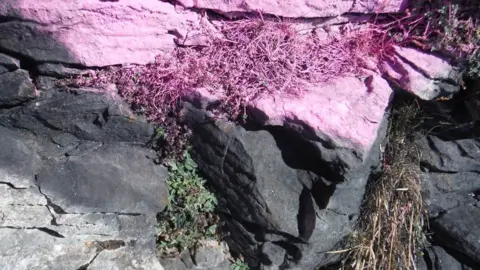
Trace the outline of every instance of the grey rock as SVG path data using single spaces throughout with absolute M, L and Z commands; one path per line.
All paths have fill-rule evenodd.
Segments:
M 71 146 L 71 145 L 78 146 L 78 145 L 80 142 L 80 140 L 71 134 L 67 133 L 63 133 L 56 136 L 52 137 L 52 141 L 58 145 L 62 147 Z
M 8 184 L 16 188 L 27 188 L 34 185 L 35 176 L 42 166 L 42 161 L 36 150 L 36 144 L 32 137 L 24 134 L 23 132 L 15 132 L 7 128 L 0 126 L 0 177 L 0 183 Z
M 460 269 L 459 264 L 467 265 L 473 269 L 478 269 L 480 260 L 480 211 L 477 196 L 480 190 L 480 142 L 478 138 L 479 132 L 476 116 L 480 108 L 468 106 L 478 101 L 478 97 L 468 90 L 461 93 L 451 102 L 435 104 L 421 104 L 424 110 L 430 117 L 423 124 L 425 129 L 430 131 L 428 135 L 418 134 L 416 143 L 420 152 L 422 173 L 421 178 L 422 193 L 428 215 L 430 219 L 429 223 L 435 244 L 440 246 L 455 256 L 456 264 L 447 258 L 434 269 Z M 439 258 L 448 257 L 439 254 Z
M 145 157 L 153 154 L 146 150 L 139 149 L 125 144 L 107 144 L 93 151 L 87 155 L 69 157 L 66 161 L 43 169 L 37 176 L 37 182 L 43 193 L 68 213 L 103 212 L 134 213 L 150 213 L 161 212 L 166 205 L 166 201 L 161 199 L 169 197 L 165 188 L 168 174 L 164 168 L 156 165 Z
M 417 269 L 420 270 L 473 270 L 479 268 L 473 268 L 458 261 L 455 257 L 451 255 L 440 246 L 434 246 L 426 249 L 426 251 L 424 255 L 417 264 Z
M 58 225 L 52 225 L 48 228 L 28 228 L 20 227 L 0 228 L 0 236 L 6 241 L 0 245 L 1 269 L 81 269 L 86 266 L 90 269 L 163 269 L 155 256 L 154 251 L 153 225 L 155 221 L 154 215 L 124 216 L 109 214 L 87 214 L 85 215 L 62 215 L 57 219 Z
M 210 269 L 216 267 L 220 264 L 225 260 L 225 255 L 222 246 L 214 242 L 212 243 L 208 242 L 200 246 L 198 246 L 194 249 L 192 258 L 197 268 L 204 269 Z
M 145 144 L 150 140 L 154 133 L 154 128 L 143 119 L 134 115 L 126 104 L 117 98 L 109 97 L 104 95 L 84 92 L 81 91 L 75 95 L 67 92 L 55 92 L 40 98 L 34 102 L 20 108 L 15 108 L 8 111 L 0 116 L 0 125 L 9 126 L 28 130 L 35 134 L 49 137 L 53 137 L 63 133 L 70 133 L 79 139 L 97 141 L 119 141 Z
M 137 120 L 124 104 L 117 100 L 92 94 L 57 93 L 54 89 L 45 89 L 46 93 L 36 101 L 7 109 L 0 114 L 0 222 L 0 269 L 143 269 L 164 270 L 156 257 L 155 232 L 156 214 L 164 209 L 168 200 L 166 179 L 168 174 L 165 168 L 154 164 L 151 158 L 156 153 L 137 144 L 147 142 L 153 128 L 143 120 Z M 104 120 L 101 125 L 91 124 L 100 116 Z M 79 130 L 78 125 L 88 127 Z
M 6 73 L 10 71 L 9 70 L 3 66 L 0 65 L 0 74 Z
M 0 53 L 0 74 L 2 74 L 8 72 L 13 71 L 20 68 L 20 61 L 17 59 L 2 53 Z
M 249 264 L 253 266 L 269 266 L 262 261 L 269 257 L 282 267 L 289 267 L 293 269 L 312 269 L 318 265 L 324 265 L 339 258 L 325 253 L 336 248 L 350 232 L 358 214 L 366 183 L 373 168 L 378 167 L 379 155 L 379 143 L 383 141 L 385 128 L 381 130 L 378 141 L 372 152 L 362 160 L 357 157 L 351 164 L 339 162 L 330 166 L 328 158 L 341 155 L 344 149 L 332 150 L 326 155 L 312 142 L 282 128 L 273 128 L 266 130 L 249 130 L 222 120 L 214 121 L 208 119 L 207 113 L 187 104 L 183 113 L 185 120 L 192 128 L 194 134 L 191 141 L 193 146 L 192 155 L 214 188 L 218 197 L 220 210 L 225 221 L 226 230 L 231 234 L 227 241 L 231 249 L 242 253 Z M 284 250 L 261 248 L 265 243 L 275 243 Z M 280 254 L 286 254 L 282 259 Z
M 435 233 L 435 239 L 443 246 L 445 246 L 464 254 L 473 260 L 480 264 L 480 208 L 470 205 L 465 205 L 453 209 L 441 215 L 430 222 L 432 229 Z
M 50 225 L 52 218 L 49 210 L 47 207 L 47 200 L 39 191 L 37 187 L 33 187 L 22 189 L 18 189 L 12 188 L 6 185 L 0 185 L 0 204 L 1 212 L 0 227 L 7 227 L 44 228 Z
M 42 75 L 35 77 L 34 81 L 37 88 L 41 93 L 44 92 L 53 92 L 58 90 L 56 86 L 56 78 L 47 76 L 40 76 Z
M 78 69 L 64 66 L 63 64 L 57 63 L 42 63 L 36 66 L 39 74 L 44 76 L 48 76 L 58 78 L 63 78 L 75 76 L 85 73 L 85 70 Z
M 17 70 L 13 72 L 8 72 L 0 75 L 0 106 L 14 106 L 24 102 L 32 99 L 36 97 L 36 90 L 34 85 L 31 80 L 27 71 L 23 70 Z
M 277 267 L 283 263 L 286 253 L 285 249 L 280 246 L 270 242 L 265 242 L 264 244 L 263 242 L 261 249 L 262 249 L 262 253 L 266 255 L 264 259 L 268 263 L 263 263 L 272 266 L 277 266 Z
M 173 270 L 184 270 L 191 269 L 184 264 L 181 259 L 177 258 L 161 258 L 160 256 L 159 260 L 164 269 Z

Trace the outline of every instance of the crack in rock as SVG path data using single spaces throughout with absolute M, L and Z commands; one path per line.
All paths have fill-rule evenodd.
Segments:
M 29 189 L 25 187 L 17 187 L 11 183 L 9 182 L 0 181 L 0 184 L 2 184 L 6 185 L 11 188 L 13 189 L 20 190 Z
M 77 270 L 87 270 L 88 268 L 98 256 L 101 252 L 102 251 L 98 252 L 97 252 L 91 260 L 87 263 L 83 265 L 76 269 Z
M 100 252 L 104 250 L 115 250 L 125 246 L 127 244 L 122 240 L 107 240 L 103 241 L 94 241 L 88 242 L 87 241 L 86 246 L 91 247 L 95 247 L 97 252 Z
M 48 234 L 54 237 L 59 238 L 65 238 L 63 235 L 54 230 L 44 227 L 25 227 L 7 226 L 0 226 L 0 229 L 5 229 L 24 230 L 37 230 Z
M 122 247 L 126 245 L 124 241 L 120 240 L 107 240 L 105 241 L 97 241 L 87 242 L 86 245 L 88 246 L 95 247 L 96 249 L 96 253 L 94 257 L 87 263 L 83 265 L 76 269 L 77 270 L 87 270 L 88 268 L 94 261 L 102 251 L 107 250 L 115 250 Z

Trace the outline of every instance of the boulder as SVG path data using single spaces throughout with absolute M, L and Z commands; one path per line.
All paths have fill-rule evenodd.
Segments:
M 175 0 L 186 7 L 193 8 L 211 9 L 224 14 L 229 14 L 241 12 L 257 13 L 258 12 L 277 16 L 299 18 L 329 17 L 333 17 L 347 13 L 373 13 L 398 12 L 405 9 L 408 1 L 406 0 L 381 1 L 377 0 L 362 0 L 358 1 L 350 0 L 331 1 L 327 0 L 284 0 L 280 1 L 274 0 L 185 0 Z
M 14 106 L 20 104 L 24 102 L 32 99 L 37 96 L 37 92 L 35 86 L 32 82 L 27 71 L 23 70 L 16 70 L 16 71 L 0 74 L 0 106 Z
M 55 1 L 51 0 L 39 2 L 32 0 L 5 0 L 0 2 L 0 18 L 5 18 L 0 21 L 0 49 L 13 52 L 27 57 L 39 62 L 56 62 L 95 67 L 130 63 L 141 64 L 152 62 L 157 55 L 170 52 L 175 48 L 175 38 L 179 38 L 177 33 L 188 34 L 189 42 L 202 43 L 206 39 L 198 34 L 201 22 L 200 14 L 190 11 L 177 9 L 167 1 L 149 0 L 104 1 L 92 0 Z M 206 20 L 201 23 L 208 24 Z
M 458 69 L 453 66 L 447 61 L 439 57 L 416 49 L 394 46 L 394 53 L 391 58 L 380 63 L 379 66 L 380 71 L 386 76 L 391 83 L 404 90 L 412 93 L 424 100 L 430 100 L 442 97 L 446 97 L 450 98 L 454 94 L 460 90 L 461 74 Z
M 455 257 L 448 253 L 446 250 L 439 246 L 433 246 L 426 249 L 424 254 L 420 261 L 417 265 L 417 270 L 471 270 L 478 269 L 478 265 L 476 266 L 469 263 L 468 265 L 458 261 Z
M 167 181 L 168 175 L 166 168 L 153 163 L 154 151 L 141 147 L 153 133 L 153 127 L 134 115 L 122 101 L 92 93 L 73 94 L 49 89 L 33 102 L 10 108 L 0 113 L 0 194 L 0 237 L 4 240 L 0 246 L 0 269 L 9 269 L 163 269 L 156 256 L 155 234 L 156 214 L 164 209 L 168 201 Z M 104 117 L 101 124 L 97 123 L 99 116 Z
M 478 102 L 478 90 L 473 86 L 471 90 L 463 91 L 452 100 L 441 103 L 426 103 L 421 105 L 427 116 L 423 124 L 425 129 L 431 131 L 426 134 L 418 134 L 416 142 L 421 154 L 421 167 L 423 171 L 421 179 L 422 191 L 434 242 L 455 256 L 460 263 L 476 269 L 480 266 L 480 244 L 479 237 L 480 211 L 479 207 L 480 181 L 480 147 L 478 123 L 477 117 L 480 107 L 469 106 Z M 446 267 L 441 269 L 456 269 Z
M 226 230 L 230 233 L 229 245 L 232 249 L 245 255 L 246 260 L 254 266 L 271 267 L 290 267 L 294 269 L 312 269 L 317 266 L 326 265 L 337 257 L 326 253 L 337 248 L 353 227 L 359 212 L 360 205 L 367 180 L 378 165 L 379 157 L 379 146 L 385 135 L 385 121 L 381 121 L 376 140 L 360 166 L 356 164 L 355 172 L 341 177 L 342 173 L 338 171 L 333 171 L 314 141 L 310 141 L 290 129 L 281 127 L 262 127 L 249 130 L 226 121 L 210 119 L 205 112 L 187 103 L 183 113 L 185 120 L 192 128 L 192 156 L 215 189 L 218 197 L 221 214 L 225 222 Z M 331 147 L 330 152 L 348 151 L 340 147 L 336 148 Z M 346 169 L 340 164 L 336 164 L 338 170 Z
M 91 93 L 80 89 L 76 94 L 55 91 L 51 92 L 47 92 L 40 98 L 20 108 L 14 108 L 0 115 L 0 125 L 24 129 L 29 131 L 35 134 L 47 136 L 51 138 L 63 133 L 69 133 L 80 139 L 87 141 L 118 141 L 141 144 L 148 143 L 154 134 L 154 130 L 153 126 L 147 123 L 145 119 L 133 114 L 126 103 L 115 97 Z

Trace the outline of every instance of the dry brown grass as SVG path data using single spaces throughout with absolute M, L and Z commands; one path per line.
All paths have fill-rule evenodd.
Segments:
M 384 153 L 384 168 L 382 174 L 368 185 L 362 211 L 356 231 L 352 235 L 352 248 L 347 250 L 348 254 L 344 268 L 357 270 L 364 269 L 415 269 L 415 258 L 418 254 L 425 239 L 423 232 L 425 219 L 422 198 L 420 190 L 419 151 L 409 140 L 418 121 L 418 105 L 414 103 L 394 107 L 389 128 L 389 140 Z

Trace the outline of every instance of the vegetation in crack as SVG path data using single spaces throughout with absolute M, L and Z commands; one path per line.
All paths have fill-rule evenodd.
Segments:
M 191 248 L 204 239 L 216 239 L 218 218 L 214 212 L 217 202 L 215 197 L 205 186 L 205 181 L 198 173 L 197 166 L 186 151 L 182 162 L 172 160 L 167 163 L 170 173 L 170 177 L 168 181 L 168 192 L 169 190 L 168 204 L 165 210 L 158 214 L 157 235 L 157 246 L 162 256 L 169 257 L 178 255 L 184 250 Z
M 420 256 L 427 238 L 424 232 L 425 220 L 425 214 L 421 192 L 419 163 L 420 159 L 420 153 L 413 141 L 414 133 L 420 125 L 420 117 L 418 103 L 408 98 L 404 100 L 397 100 L 392 110 L 388 134 L 388 142 L 383 152 L 383 170 L 380 175 L 370 180 L 365 194 L 360 216 L 355 230 L 350 237 L 350 248 L 339 252 L 347 252 L 344 269 L 415 269 L 415 259 Z

